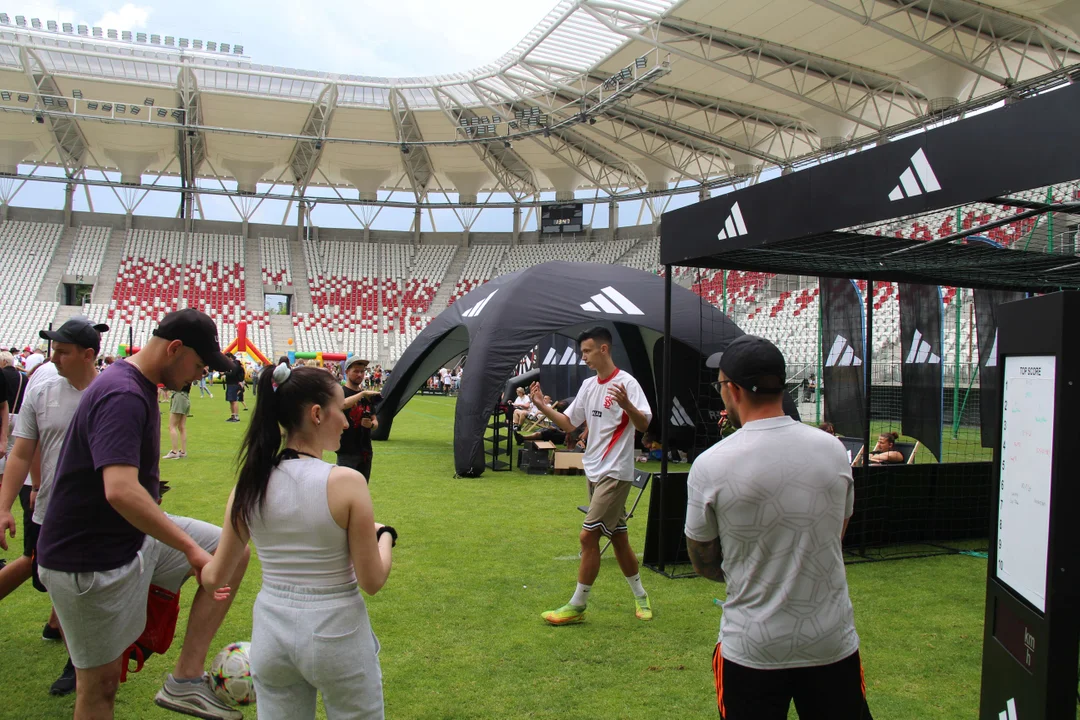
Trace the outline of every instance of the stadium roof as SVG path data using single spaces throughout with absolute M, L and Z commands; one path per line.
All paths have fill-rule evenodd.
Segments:
M 469 72 L 421 78 L 381 78 L 261 66 L 226 44 L 39 21 L 0 14 L 0 172 L 15 174 L 19 164 L 58 166 L 77 181 L 91 181 L 86 169 L 117 172 L 124 183 L 137 184 L 146 176 L 180 176 L 182 186 L 214 187 L 249 194 L 270 183 L 302 196 L 310 186 L 330 186 L 346 200 L 375 202 L 378 190 L 409 191 L 419 203 L 438 193 L 451 202 L 476 203 L 495 191 L 526 201 L 547 190 L 566 200 L 583 187 L 620 199 L 723 185 L 775 168 L 800 167 L 832 154 L 918 129 L 990 104 L 1067 81 L 1069 69 L 1080 60 L 1080 1 L 1071 0 L 562 0 L 535 29 L 498 60 Z

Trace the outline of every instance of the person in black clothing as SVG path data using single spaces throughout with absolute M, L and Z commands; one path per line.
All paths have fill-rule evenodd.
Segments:
M 370 483 L 372 459 L 371 432 L 378 427 L 374 404 L 380 393 L 373 390 L 362 390 L 365 376 L 369 362 L 355 355 L 347 360 L 345 368 L 346 381 L 343 387 L 345 397 L 344 408 L 348 422 L 348 427 L 342 434 L 337 457 L 337 465 L 358 470 Z
M 230 405 L 231 415 L 226 422 L 239 422 L 240 388 L 245 379 L 245 373 L 243 365 L 236 359 L 235 354 L 229 356 L 233 361 L 233 367 L 224 374 L 224 382 L 226 389 L 226 399 Z

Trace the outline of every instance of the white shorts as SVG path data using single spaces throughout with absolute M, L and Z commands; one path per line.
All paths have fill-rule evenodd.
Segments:
M 152 583 L 176 594 L 189 575 L 191 568 L 184 554 L 147 535 L 140 550 L 132 561 L 122 567 L 105 571 L 71 573 L 39 567 L 40 580 L 45 585 L 64 631 L 69 653 L 75 668 L 86 669 L 106 665 L 120 658 L 142 633 L 146 624 L 146 611 L 149 588 Z M 172 521 L 206 551 L 213 554 L 220 538 L 220 528 L 209 523 L 184 517 L 168 516 Z

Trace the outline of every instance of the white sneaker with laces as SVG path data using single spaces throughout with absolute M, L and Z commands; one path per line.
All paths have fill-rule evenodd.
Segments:
M 204 672 L 201 682 L 177 682 L 170 672 L 154 699 L 155 705 L 179 713 L 209 720 L 244 720 L 242 712 L 225 704 L 213 692 L 209 675 Z
M 183 456 L 181 454 L 175 451 L 171 451 L 164 455 L 162 459 L 178 459 Z

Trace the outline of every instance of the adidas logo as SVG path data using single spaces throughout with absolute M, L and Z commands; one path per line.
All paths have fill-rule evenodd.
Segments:
M 930 165 L 922 148 L 920 148 L 911 158 L 911 165 L 899 177 L 900 182 L 889 194 L 890 201 L 896 201 L 926 193 L 938 191 L 941 187 Z
M 471 308 L 463 313 L 463 317 L 470 317 L 470 318 L 479 316 L 488 303 L 500 289 L 495 289 L 491 294 Z
M 695 424 L 677 397 L 673 397 L 673 410 L 671 418 L 671 425 L 678 427 L 691 427 Z
M 997 367 L 998 341 L 998 332 L 996 329 L 992 348 L 990 352 L 989 357 L 985 362 L 984 367 Z
M 940 356 L 931 352 L 931 345 L 923 339 L 922 332 L 916 329 L 911 344 L 909 352 L 905 360 L 905 364 L 940 364 L 941 360 Z
M 837 335 L 835 339 L 825 364 L 828 367 L 841 367 L 862 366 L 862 359 L 854 356 L 854 351 L 848 340 L 841 335 Z
M 999 713 L 999 720 L 1018 720 L 1018 717 L 1014 698 L 1010 698 L 1006 703 L 1006 710 Z
M 717 239 L 722 240 L 747 235 L 748 231 L 743 218 L 738 202 L 736 202 L 732 207 L 728 216 L 725 222 L 724 229 L 717 234 Z
M 542 363 L 545 365 L 559 365 L 563 366 L 575 364 L 584 364 L 584 361 L 579 361 L 577 353 L 571 347 L 567 347 L 561 356 L 554 348 L 550 348 Z
M 608 286 L 602 289 L 598 294 L 591 296 L 590 301 L 579 305 L 582 309 L 588 312 L 615 314 L 644 315 L 643 311 L 623 295 L 612 287 Z

